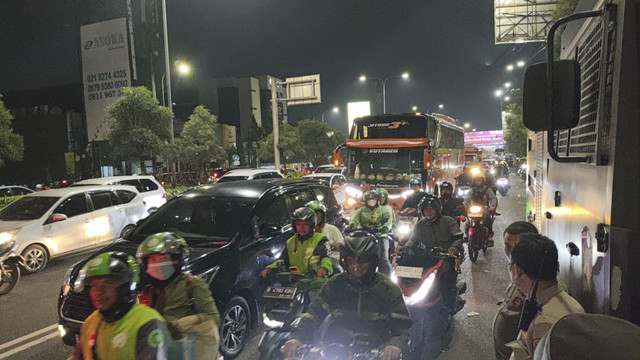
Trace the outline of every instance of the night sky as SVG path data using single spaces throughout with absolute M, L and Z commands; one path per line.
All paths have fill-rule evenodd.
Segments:
M 481 130 L 500 129 L 500 102 L 493 92 L 508 80 L 519 86 L 521 72 L 508 73 L 504 66 L 521 59 L 529 60 L 542 46 L 538 43 L 523 45 L 494 45 L 493 2 L 488 0 L 428 0 L 412 1 L 390 0 L 337 1 L 269 0 L 168 0 L 170 58 L 189 61 L 197 71 L 196 76 L 244 76 L 266 74 L 284 77 L 321 73 L 323 104 L 289 108 L 290 122 L 313 116 L 319 119 L 323 109 L 330 126 L 346 131 L 346 103 L 355 100 L 375 100 L 374 84 L 358 82 L 360 74 L 385 78 L 408 70 L 411 80 L 393 79 L 387 82 L 387 113 L 409 112 L 415 104 L 423 111 L 444 103 L 444 113 Z M 38 88 L 81 81 L 78 36 L 76 1 L 25 0 L 21 1 L 3 0 L 0 18 L 0 92 Z M 331 112 L 332 106 L 339 106 L 343 112 L 336 115 Z M 542 61 L 543 51 L 533 60 Z

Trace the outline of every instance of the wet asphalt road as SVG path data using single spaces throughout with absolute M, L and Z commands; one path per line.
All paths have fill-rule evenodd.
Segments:
M 525 184 L 518 178 L 512 175 L 512 188 L 505 198 L 498 195 L 500 202 L 498 210 L 502 215 L 496 218 L 494 229 L 496 236 L 495 247 L 489 250 L 486 257 L 480 254 L 477 262 L 473 265 L 468 259 L 463 263 L 461 276 L 468 284 L 467 292 L 463 297 L 467 302 L 463 310 L 454 316 L 455 324 L 454 338 L 449 348 L 445 349 L 439 359 L 493 359 L 492 323 L 497 307 L 496 303 L 500 300 L 509 280 L 507 269 L 508 262 L 504 253 L 501 235 L 507 225 L 514 221 L 523 220 L 525 216 Z M 0 359 L 33 359 L 62 360 L 68 357 L 72 349 L 62 344 L 57 333 L 57 299 L 66 269 L 87 255 L 82 254 L 62 259 L 52 261 L 42 273 L 23 277 L 18 285 L 7 295 L 0 297 Z M 251 332 L 249 343 L 238 359 L 242 360 L 257 359 L 257 347 L 263 328 L 260 326 Z

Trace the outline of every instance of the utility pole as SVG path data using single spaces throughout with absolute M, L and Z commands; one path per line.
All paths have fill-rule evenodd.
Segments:
M 281 171 L 280 168 L 281 167 L 280 160 L 280 154 L 278 146 L 279 144 L 279 131 L 278 104 L 277 91 L 276 82 L 277 82 L 275 78 L 271 78 L 271 100 L 272 114 L 273 134 L 274 154 L 274 158 L 275 170 L 279 172 Z

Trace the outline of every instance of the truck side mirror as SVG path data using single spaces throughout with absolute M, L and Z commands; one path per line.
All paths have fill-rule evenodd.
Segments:
M 547 76 L 547 62 L 534 64 L 526 68 L 524 75 L 523 92 L 523 122 L 525 127 L 532 131 L 547 131 L 571 129 L 578 124 L 580 111 L 580 67 L 578 62 L 574 60 L 555 60 L 553 64 L 553 87 L 548 87 Z

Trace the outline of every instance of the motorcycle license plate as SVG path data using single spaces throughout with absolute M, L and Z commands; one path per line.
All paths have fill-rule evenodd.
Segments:
M 286 287 L 268 286 L 262 298 L 276 299 L 280 299 L 291 300 L 295 295 L 296 291 L 296 287 Z
M 397 277 L 410 278 L 420 279 L 422 278 L 423 268 L 419 267 L 400 266 L 396 266 L 395 273 Z

